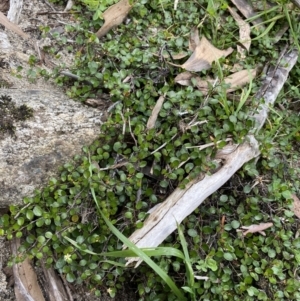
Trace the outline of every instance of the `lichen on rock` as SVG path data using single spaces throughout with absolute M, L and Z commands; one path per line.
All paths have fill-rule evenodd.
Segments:
M 33 109 L 29 107 L 25 104 L 18 106 L 13 102 L 11 97 L 7 95 L 1 95 L 0 98 L 0 139 L 4 138 L 5 134 L 8 134 L 16 139 L 15 128 L 16 130 L 15 123 L 19 121 L 24 121 L 27 119 L 31 118 L 33 115 Z

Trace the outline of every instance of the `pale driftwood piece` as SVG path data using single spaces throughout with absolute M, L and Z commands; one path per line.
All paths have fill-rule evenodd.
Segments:
M 292 1 L 296 7 L 300 8 L 300 0 L 292 0 Z
M 7 17 L 10 21 L 16 24 L 20 23 L 19 22 L 19 20 L 22 10 L 23 4 L 23 0 L 10 0 L 10 7 L 8 12 Z
M 70 299 L 61 280 L 57 275 L 53 268 L 49 268 L 49 269 L 45 267 L 44 262 L 42 265 L 43 272 L 45 276 L 46 280 L 46 288 L 45 288 L 49 301 L 73 301 L 73 299 Z
M 45 301 L 45 300 L 40 287 L 38 283 L 36 274 L 28 258 L 26 258 L 23 262 L 13 265 L 13 272 L 15 284 L 15 289 L 16 301 Z M 11 247 L 13 256 L 16 257 L 18 256 L 18 249 L 20 245 L 20 239 L 15 239 L 11 241 Z
M 24 39 L 28 39 L 29 37 L 29 35 L 22 31 L 16 24 L 12 22 L 1 12 L 0 13 L 0 23 L 6 27 L 8 29 L 13 31 L 24 38 Z
M 50 177 L 59 175 L 58 167 L 72 160 L 73 156 L 80 154 L 83 146 L 91 144 L 98 136 L 100 132 L 101 118 L 102 113 L 99 110 L 85 106 L 80 103 L 69 99 L 61 92 L 46 90 L 26 90 L 0 89 L 0 95 L 10 95 L 17 106 L 25 104 L 29 107 L 33 109 L 33 117 L 25 121 L 16 123 L 15 137 L 6 134 L 0 133 L 0 207 L 5 207 L 11 204 L 21 203 L 23 197 L 32 195 L 35 189 L 39 189 L 46 185 Z
M 165 240 L 167 236 L 171 234 L 177 227 L 177 223 L 179 224 L 182 220 L 190 214 L 209 196 L 227 182 L 236 171 L 242 167 L 245 163 L 259 155 L 259 148 L 258 143 L 253 136 L 249 136 L 248 141 L 239 146 L 235 146 L 236 150 L 228 154 L 219 155 L 219 159 L 224 160 L 223 165 L 219 171 L 210 176 L 206 175 L 202 180 L 195 180 L 189 183 L 185 189 L 177 188 L 161 205 L 157 206 L 147 219 L 142 228 L 134 232 L 129 238 L 134 243 L 140 248 L 151 247 L 156 247 Z M 129 265 L 137 260 L 137 258 L 130 258 L 127 263 Z M 137 262 L 136 267 L 140 264 L 141 260 Z
M 210 176 L 206 175 L 202 180 L 200 179 L 190 182 L 184 190 L 178 188 L 161 204 L 153 210 L 145 222 L 143 227 L 132 234 L 129 239 L 139 247 L 155 247 L 164 241 L 166 237 L 172 233 L 177 228 L 177 224 L 194 211 L 205 199 L 219 188 L 230 179 L 233 174 L 247 162 L 260 155 L 258 142 L 253 135 L 249 134 L 246 140 L 243 144 L 236 146 L 234 151 L 233 146 L 227 146 L 229 150 L 233 148 L 232 152 L 226 152 L 227 148 L 220 150 L 216 157 L 222 160 L 222 166 L 217 172 Z M 289 72 L 297 62 L 298 56 L 298 52 L 293 49 L 281 54 L 280 60 L 276 66 L 269 68 L 261 89 L 256 95 L 257 101 L 263 100 L 259 103 L 266 103 L 259 106 L 257 112 L 254 116 L 256 123 L 253 133 L 255 133 L 262 127 L 268 113 L 268 106 L 273 104 L 288 77 Z M 136 267 L 142 262 L 137 258 L 130 258 L 127 263 L 128 266 L 137 261 Z
M 0 45 L 1 53 L 8 53 L 12 52 L 12 46 L 9 41 L 7 34 L 3 32 L 0 32 Z
M 68 12 L 70 9 L 71 11 L 71 9 L 74 4 L 73 0 L 68 0 L 67 4 L 64 10 L 64 12 Z
M 280 55 L 278 64 L 275 66 L 269 66 L 266 75 L 265 79 L 262 86 L 254 98 L 260 103 L 259 109 L 255 115 L 256 123 L 255 130 L 260 130 L 264 124 L 268 115 L 269 107 L 273 105 L 287 78 L 290 71 L 296 63 L 299 55 L 296 49 L 287 50 L 287 46 Z M 259 101 L 264 98 L 263 102 Z

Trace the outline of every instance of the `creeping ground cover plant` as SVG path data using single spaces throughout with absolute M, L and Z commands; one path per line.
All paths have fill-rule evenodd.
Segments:
M 122 22 L 100 37 L 95 34 L 107 21 L 102 15 L 115 1 L 75 1 L 71 10 L 76 16 L 77 26 L 66 25 L 66 33 L 75 36 L 76 43 L 69 45 L 68 39 L 57 36 L 57 47 L 66 47 L 75 54 L 74 64 L 69 71 L 73 77 L 61 73 L 65 66 L 56 67 L 50 76 L 66 90 L 67 95 L 86 105 L 90 99 L 98 99 L 105 94 L 112 104 L 101 127 L 99 138 L 91 145 L 83 147 L 83 152 L 62 166 L 58 177 L 50 179 L 48 185 L 30 197 L 26 197 L 22 206 L 10 206 L 9 212 L 0 217 L 0 233 L 8 239 L 21 238 L 19 256 L 10 260 L 11 265 L 29 256 L 38 266 L 42 262 L 55 268 L 73 286 L 81 286 L 99 297 L 106 291 L 113 298 L 125 287 L 135 292 L 138 300 L 300 300 L 300 284 L 298 267 L 300 262 L 299 222 L 294 209 L 294 195 L 299 195 L 299 137 L 300 125 L 296 107 L 299 94 L 298 65 L 293 69 L 274 107 L 270 108 L 268 118 L 263 128 L 255 134 L 260 146 L 260 157 L 247 163 L 234 176 L 177 226 L 177 231 L 169 235 L 159 247 L 139 248 L 127 238 L 135 231 L 142 228 L 153 207 L 158 206 L 178 187 L 183 189 L 200 174 L 212 175 L 223 164 L 214 160 L 216 153 L 227 145 L 243 143 L 254 125 L 255 93 L 259 90 L 266 64 L 275 65 L 287 41 L 297 49 L 299 8 L 283 0 L 267 2 L 263 0 L 253 3 L 255 15 L 247 18 L 229 1 L 180 1 L 158 0 L 126 1 L 130 9 Z M 135 269 L 126 264 L 129 257 L 138 257 L 143 262 Z M 37 77 L 46 73 L 38 66 Z M 57 52 L 55 47 L 46 51 L 53 55 Z M 47 34 L 50 28 L 42 27 L 42 34 Z M 52 1 L 64 5 L 66 1 Z

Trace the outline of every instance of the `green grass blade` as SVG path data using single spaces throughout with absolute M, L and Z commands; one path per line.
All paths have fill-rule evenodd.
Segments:
M 107 252 L 97 253 L 93 252 L 88 249 L 83 249 L 79 244 L 78 246 L 77 242 L 65 236 L 64 238 L 67 240 L 77 248 L 81 251 L 92 255 L 102 256 L 113 257 L 136 257 L 136 253 L 131 250 L 124 250 Z M 144 252 L 146 255 L 151 256 L 174 256 L 183 260 L 185 259 L 184 255 L 183 254 L 180 250 L 174 248 L 166 247 L 159 247 L 155 248 L 141 248 L 140 250 Z
M 164 247 L 166 248 L 141 248 L 140 250 L 150 257 L 153 256 L 174 256 L 180 258 L 184 261 L 184 256 L 182 252 L 181 251 L 174 248 L 168 248 Z M 115 257 L 136 257 L 136 253 L 134 251 L 130 250 L 124 250 L 120 251 L 114 251 L 105 253 L 101 253 L 102 256 Z
M 275 24 L 276 22 L 274 21 L 272 22 L 271 22 L 264 32 L 258 36 L 252 39 L 252 41 L 258 40 L 262 38 L 263 37 L 268 34 Z
M 155 262 L 133 243 L 118 230 L 108 219 L 103 213 L 99 205 L 96 197 L 94 188 L 90 187 L 90 190 L 97 208 L 101 216 L 102 217 L 109 228 L 113 233 L 116 236 L 131 250 L 141 259 L 153 269 L 157 275 L 159 275 L 163 280 L 170 288 L 173 292 L 179 299 L 180 300 L 185 301 L 187 300 L 181 291 L 172 280 Z M 91 163 L 90 156 L 89 154 L 89 158 L 90 166 L 89 165 L 90 178 L 92 175 L 92 168 Z
M 177 227 L 181 244 L 183 249 L 183 251 L 185 258 L 185 263 L 187 271 L 187 275 L 189 287 L 193 290 L 194 284 L 194 273 L 192 268 L 189 254 L 188 249 L 187 243 L 179 224 L 177 224 Z
M 298 36 L 296 32 L 294 30 L 292 22 L 290 16 L 288 8 L 287 8 L 285 4 L 283 7 L 285 15 L 289 25 L 294 42 L 296 45 L 298 49 L 299 52 L 300 50 L 300 46 L 298 40 Z
M 98 204 L 96 197 L 95 192 L 93 188 L 90 188 L 93 197 L 99 212 L 102 217 L 107 225 L 113 233 L 115 235 L 131 250 L 141 259 L 146 263 L 154 270 L 156 274 L 160 276 L 163 280 L 170 288 L 173 292 L 179 299 L 180 300 L 185 301 L 186 299 L 181 291 L 167 274 L 148 256 L 140 249 L 137 247 L 127 238 L 115 227 L 112 224 L 106 217 L 101 210 Z
M 276 6 L 275 6 L 268 10 L 265 10 L 259 13 L 257 13 L 253 16 L 246 19 L 246 22 L 250 22 L 265 15 L 274 11 L 276 11 L 280 9 L 280 6 L 278 5 Z
M 244 105 L 248 98 L 251 92 L 252 88 L 253 80 L 250 72 L 248 69 L 249 77 L 250 77 L 249 88 L 248 87 L 246 94 L 242 93 L 241 98 L 239 102 L 238 106 L 235 112 L 236 116 L 238 113 Z M 244 93 L 244 90 L 243 91 Z

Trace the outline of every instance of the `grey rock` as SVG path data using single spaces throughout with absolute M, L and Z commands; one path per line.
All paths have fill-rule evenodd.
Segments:
M 80 154 L 83 146 L 90 144 L 95 140 L 100 132 L 101 118 L 101 113 L 99 110 L 85 106 L 78 102 L 68 99 L 63 93 L 49 90 L 9 89 L 0 89 L 0 95 L 9 95 L 18 107 L 24 104 L 33 109 L 33 117 L 24 121 L 15 123 L 15 137 L 8 134 L 0 135 L 0 208 L 6 207 L 10 204 L 19 204 L 25 196 L 31 196 L 35 189 L 39 189 L 47 183 L 50 177 L 58 175 L 58 168 L 65 163 L 71 161 L 75 154 Z M 0 115 L 0 119 L 5 117 Z

